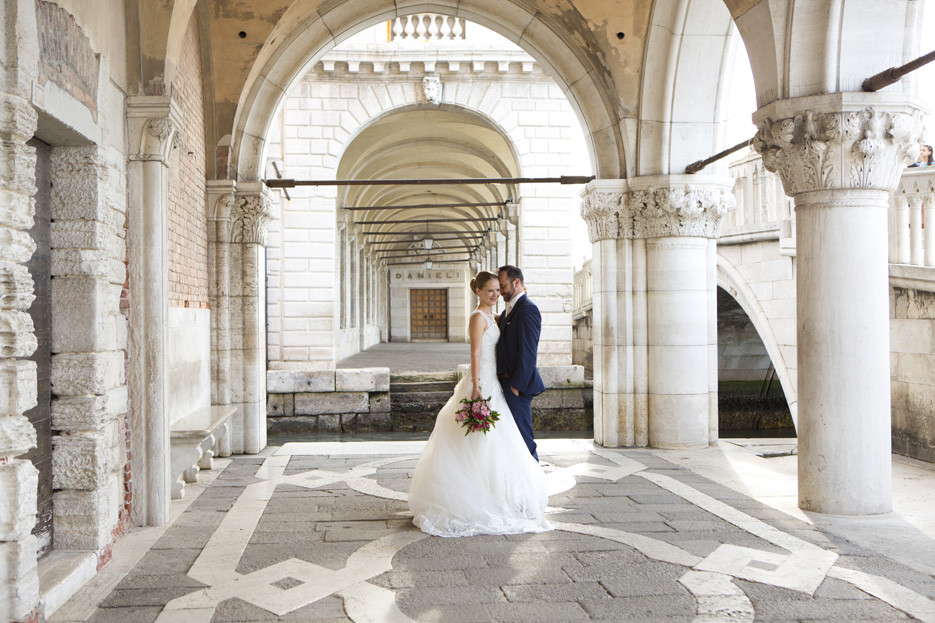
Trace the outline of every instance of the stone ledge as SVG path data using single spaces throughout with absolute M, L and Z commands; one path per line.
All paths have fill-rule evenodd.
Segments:
M 90 552 L 54 550 L 38 562 L 39 590 L 39 608 L 44 620 L 46 620 L 85 585 L 97 572 L 98 557 Z
M 335 370 L 335 391 L 355 391 L 388 392 L 390 387 L 390 371 L 388 367 L 376 367 L 374 368 L 342 369 Z
M 368 392 L 304 392 L 294 394 L 294 415 L 324 415 L 354 413 L 370 413 L 370 402 Z
M 889 280 L 891 287 L 920 290 L 931 292 L 935 292 L 935 267 L 920 266 L 901 264 L 889 264 Z
M 592 386 L 592 382 L 584 379 L 584 367 L 580 365 L 569 365 L 567 366 L 538 366 L 538 370 L 545 386 L 547 390 L 551 389 L 576 388 L 588 388 Z M 469 369 L 469 364 L 462 364 L 458 366 L 458 380 L 466 375 Z
M 267 393 L 274 393 L 335 392 L 335 370 L 267 370 Z

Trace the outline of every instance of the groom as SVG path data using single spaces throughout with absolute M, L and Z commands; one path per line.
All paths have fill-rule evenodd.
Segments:
M 531 405 L 532 398 L 546 390 L 536 367 L 537 351 L 541 325 L 541 315 L 537 306 L 526 296 L 522 271 L 515 266 L 505 265 L 498 269 L 500 292 L 506 304 L 506 308 L 499 318 L 498 324 L 501 334 L 496 346 L 497 373 L 508 405 L 521 434 L 532 456 L 538 461 L 538 457 L 532 428 Z

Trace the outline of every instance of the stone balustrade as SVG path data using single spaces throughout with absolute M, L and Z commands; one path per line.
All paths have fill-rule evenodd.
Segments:
M 908 168 L 902 176 L 897 191 L 893 194 L 890 212 L 890 238 L 889 257 L 890 263 L 917 266 L 935 267 L 935 207 L 935 167 Z
M 389 22 L 389 36 L 391 41 L 410 39 L 415 40 L 445 40 L 466 39 L 466 19 L 434 14 L 416 14 L 397 17 Z
M 591 260 L 587 260 L 583 265 L 581 269 L 574 274 L 573 283 L 573 315 L 576 317 L 588 311 L 592 306 L 592 277 Z

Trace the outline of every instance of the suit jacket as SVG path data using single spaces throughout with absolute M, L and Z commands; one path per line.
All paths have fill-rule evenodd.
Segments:
M 545 387 L 536 367 L 538 343 L 541 329 L 541 315 L 537 306 L 529 298 L 527 294 L 518 300 L 508 314 L 501 315 L 498 324 L 501 334 L 496 346 L 497 371 L 498 375 L 507 375 L 508 384 L 523 394 L 535 396 L 543 392 Z

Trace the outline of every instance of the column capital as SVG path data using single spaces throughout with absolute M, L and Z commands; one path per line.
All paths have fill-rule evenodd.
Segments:
M 209 221 L 230 221 L 232 217 L 233 208 L 235 200 L 236 183 L 232 180 L 208 180 L 206 183 L 206 189 L 207 217 Z
M 250 243 L 265 246 L 267 241 L 267 231 L 268 225 L 273 216 L 271 194 L 262 182 L 247 182 L 239 184 L 235 194 L 232 217 L 231 241 L 237 243 Z
M 829 190 L 866 189 L 889 191 L 895 189 L 905 168 L 916 155 L 922 128 L 922 114 L 920 109 L 900 94 L 850 93 L 836 93 L 776 101 L 758 110 L 753 116 L 758 129 L 752 146 L 761 154 L 765 168 L 779 174 L 786 193 L 791 196 L 806 192 Z
M 182 113 L 176 101 L 169 96 L 129 96 L 127 100 L 127 117 L 130 160 L 155 161 L 167 163 L 171 150 L 178 146 L 180 140 L 179 131 L 182 121 Z
M 734 179 L 727 177 L 708 175 L 682 175 L 643 176 L 631 179 L 627 199 L 628 218 L 620 223 L 625 228 L 624 237 L 638 239 L 668 237 L 694 237 L 715 238 L 719 236 L 721 219 L 728 212 L 736 207 L 736 200 L 733 194 Z
M 582 198 L 580 212 L 582 217 L 588 225 L 589 237 L 592 243 L 602 240 L 616 239 L 621 238 L 620 223 L 621 212 L 625 210 L 628 182 L 624 179 L 597 179 L 588 183 L 580 194 Z
M 717 176 L 692 175 L 639 176 L 628 180 L 595 180 L 587 185 L 582 195 L 581 215 L 588 223 L 591 241 L 622 238 L 627 239 L 639 239 L 678 236 L 713 238 L 719 234 L 721 217 L 737 205 L 732 191 L 734 179 Z

